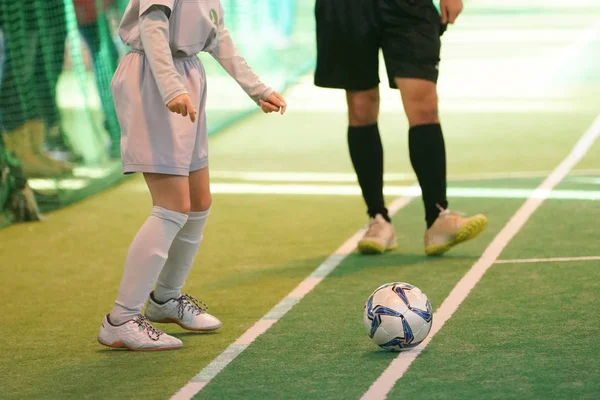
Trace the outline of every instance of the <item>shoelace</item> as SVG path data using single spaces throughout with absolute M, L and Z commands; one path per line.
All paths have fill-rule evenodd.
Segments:
M 164 332 L 160 331 L 150 324 L 146 318 L 142 315 L 138 315 L 137 317 L 133 319 L 133 322 L 137 324 L 140 328 L 146 332 L 151 340 L 155 341 L 159 340 L 160 336 L 164 334 Z
M 208 308 L 206 304 L 202 302 L 190 295 L 186 294 L 182 294 L 176 301 L 178 302 L 178 314 L 179 318 L 183 318 L 184 313 L 186 309 L 198 315 L 205 313 Z

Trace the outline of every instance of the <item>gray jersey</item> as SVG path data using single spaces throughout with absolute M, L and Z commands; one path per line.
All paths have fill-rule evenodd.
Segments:
M 147 35 L 161 30 L 161 23 L 164 32 L 168 32 L 168 41 L 170 52 L 173 57 L 193 55 L 203 51 L 210 53 L 237 82 L 248 95 L 256 102 L 260 99 L 264 99 L 274 91 L 263 83 L 258 78 L 240 55 L 224 25 L 224 11 L 219 0 L 131 0 L 124 14 L 120 27 L 120 35 L 124 43 L 137 50 L 144 51 L 147 44 L 141 40 L 145 36 L 142 28 L 146 30 Z M 155 77 L 164 98 L 169 93 L 180 93 L 179 82 L 167 78 L 174 75 L 174 69 Z M 151 6 L 162 6 L 168 15 L 168 19 L 153 18 L 147 25 L 144 20 L 154 8 Z M 154 64 L 158 63 L 171 69 L 172 63 L 160 58 L 156 60 L 150 60 Z M 154 53 L 164 55 L 164 51 Z M 151 40 L 153 44 L 158 42 Z

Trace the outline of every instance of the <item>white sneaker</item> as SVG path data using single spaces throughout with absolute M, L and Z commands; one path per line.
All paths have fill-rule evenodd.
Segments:
M 397 248 L 397 238 L 392 224 L 384 219 L 382 215 L 378 214 L 370 220 L 368 230 L 358 244 L 358 250 L 364 254 L 380 254 L 393 249 Z
M 220 328 L 222 324 L 220 320 L 206 312 L 207 306 L 188 294 L 182 294 L 179 298 L 170 300 L 162 304 L 158 304 L 154 299 L 151 293 L 145 313 L 145 315 L 151 322 L 166 323 L 175 323 L 188 330 L 205 332 L 214 331 Z
M 114 348 L 125 348 L 137 351 L 147 351 L 170 350 L 182 348 L 183 344 L 180 340 L 165 333 L 153 327 L 142 314 L 120 325 L 114 325 L 109 321 L 108 316 L 105 316 L 101 326 L 98 338 L 98 342 L 106 346 Z

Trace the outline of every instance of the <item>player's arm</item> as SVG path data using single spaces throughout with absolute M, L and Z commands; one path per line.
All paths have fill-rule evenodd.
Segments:
M 169 17 L 171 10 L 167 7 L 163 5 L 152 5 L 140 15 L 140 36 L 146 57 L 148 61 L 164 103 L 171 111 L 185 116 L 190 115 L 190 119 L 195 123 L 196 115 L 196 111 L 192 104 L 186 89 L 179 74 L 174 65 L 169 42 Z
M 280 111 L 283 115 L 287 106 L 283 97 L 261 81 L 259 77 L 255 74 L 245 60 L 239 53 L 224 23 L 224 18 L 218 20 L 217 45 L 213 50 L 209 52 L 250 97 L 259 105 L 264 112 L 275 112 Z M 225 14 L 221 5 L 221 15 Z

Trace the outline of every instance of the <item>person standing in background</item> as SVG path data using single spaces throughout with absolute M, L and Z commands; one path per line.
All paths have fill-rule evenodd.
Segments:
M 110 34 L 106 13 L 107 9 L 114 5 L 115 0 L 102 0 L 103 10 L 96 10 L 96 0 L 73 0 L 79 30 L 91 54 L 96 78 L 96 84 L 104 115 L 104 126 L 110 137 L 109 154 L 111 158 L 120 158 L 120 130 L 110 87 L 110 83 L 118 64 L 119 56 L 117 47 Z
M 53 160 L 44 149 L 44 142 L 47 131 L 60 124 L 60 115 L 56 102 L 56 85 L 62 66 L 65 38 L 64 11 L 62 2 L 55 0 L 30 0 L 19 2 L 10 2 L 3 0 L 0 4 L 0 27 L 4 33 L 5 57 L 2 79 L 0 83 L 0 113 L 2 121 L 3 139 L 6 149 L 22 163 L 23 171 L 26 177 L 53 177 L 71 173 L 72 167 L 68 162 Z
M 27 29 L 31 32 L 36 32 L 38 38 L 36 47 L 30 49 L 38 57 L 34 57 L 36 93 L 46 131 L 45 138 L 46 149 L 54 158 L 74 162 L 82 161 L 82 157 L 76 153 L 61 122 L 61 116 L 57 101 L 57 85 L 64 66 L 65 50 L 65 45 L 67 34 L 64 0 L 28 0 L 23 3 L 31 6 L 26 11 Z

